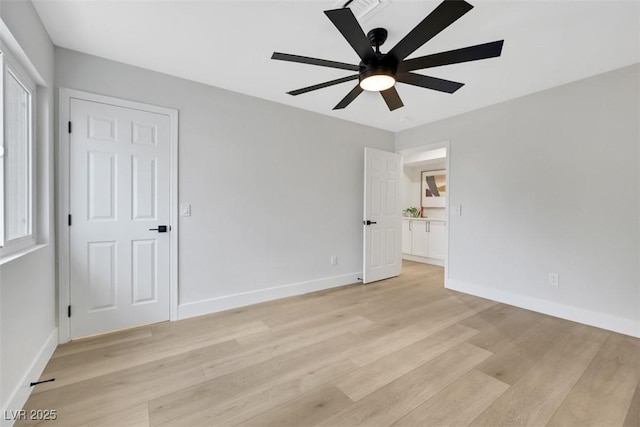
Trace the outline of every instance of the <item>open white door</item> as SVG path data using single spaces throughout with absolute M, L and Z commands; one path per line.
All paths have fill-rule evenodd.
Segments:
M 368 283 L 401 275 L 401 215 L 398 197 L 401 168 L 401 158 L 399 154 L 369 148 L 365 148 L 364 187 L 364 214 L 363 227 L 364 231 L 363 260 L 363 283 Z

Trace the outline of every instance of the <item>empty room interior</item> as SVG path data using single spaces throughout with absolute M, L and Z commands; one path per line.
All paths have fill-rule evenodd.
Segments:
M 283 1 L 163 0 L 0 0 L 0 426 L 477 426 L 640 426 L 640 1 L 341 0 Z

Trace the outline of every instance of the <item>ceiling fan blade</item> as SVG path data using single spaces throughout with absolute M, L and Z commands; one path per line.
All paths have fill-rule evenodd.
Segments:
M 386 103 L 390 111 L 397 109 L 404 106 L 395 87 L 390 88 L 380 92 Z
M 388 54 L 394 57 L 400 62 L 440 32 L 473 8 L 473 6 L 463 0 L 445 0 L 399 42 L 391 49 Z
M 314 65 L 347 70 L 354 71 L 359 71 L 359 66 L 335 61 L 331 61 L 322 59 L 315 58 L 284 53 L 274 52 L 271 59 Z
M 455 92 L 465 84 L 461 83 L 428 76 L 425 76 L 413 73 L 403 73 L 398 75 L 396 79 L 400 82 L 412 85 L 430 89 L 442 92 L 451 93 Z
M 497 57 L 501 55 L 504 40 L 498 41 L 472 46 L 425 56 L 407 60 L 401 63 L 398 68 L 399 72 L 415 70 L 453 64 Z
M 360 95 L 363 91 L 363 90 L 358 83 L 334 108 L 332 110 L 343 109 L 349 105 L 356 97 Z
M 354 75 L 346 77 L 329 81 L 311 86 L 291 91 L 286 93 L 294 96 L 298 95 L 312 91 L 328 87 L 334 85 L 357 79 L 358 79 L 358 75 Z
M 356 52 L 363 62 L 367 63 L 369 59 L 375 56 L 375 54 L 368 39 L 357 20 L 349 8 L 329 10 L 324 12 Z

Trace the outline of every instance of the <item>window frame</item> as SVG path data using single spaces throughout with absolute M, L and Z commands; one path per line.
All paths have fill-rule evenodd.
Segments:
M 36 106 L 37 86 L 34 80 L 24 69 L 19 62 L 7 50 L 4 45 L 0 43 L 0 113 L 3 119 L 0 123 L 0 150 L 3 154 L 0 158 L 0 258 L 33 248 L 37 243 L 37 213 L 36 206 L 37 202 L 36 169 Z M 27 193 L 29 229 L 30 233 L 22 237 L 6 240 L 6 213 L 7 205 L 5 188 L 6 184 L 6 172 L 4 152 L 6 133 L 5 123 L 6 103 L 5 95 L 8 78 L 13 78 L 28 94 L 28 115 L 29 121 L 28 132 L 28 178 Z

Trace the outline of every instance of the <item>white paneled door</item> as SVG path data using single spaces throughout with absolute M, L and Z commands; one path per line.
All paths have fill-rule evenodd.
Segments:
M 70 303 L 71 307 L 70 336 L 74 338 L 166 320 L 170 317 L 170 154 L 171 119 L 166 115 L 108 104 L 71 98 L 70 109 L 71 132 L 70 137 Z M 159 225 L 168 227 L 164 233 Z
M 401 157 L 397 154 L 365 147 L 364 188 L 364 217 L 363 226 L 364 230 L 363 255 L 363 283 L 368 283 L 400 275 L 401 271 L 401 252 L 402 220 L 399 203 L 399 183 L 401 171 Z

